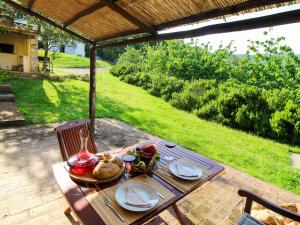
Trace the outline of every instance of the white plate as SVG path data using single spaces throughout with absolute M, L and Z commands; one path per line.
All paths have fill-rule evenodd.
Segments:
M 115 193 L 115 198 L 118 204 L 122 207 L 128 210 L 136 212 L 140 212 L 147 211 L 153 208 L 157 205 L 159 201 L 159 197 L 154 189 L 148 185 L 143 183 L 135 182 L 126 182 L 118 187 Z M 140 207 L 128 205 L 124 202 L 126 202 L 126 192 L 128 188 L 129 187 L 134 188 L 134 191 L 139 194 L 140 197 L 144 199 L 149 199 L 149 203 L 152 205 L 149 207 Z
M 202 177 L 203 176 L 203 172 L 202 171 L 199 167 L 192 165 L 188 162 L 186 162 L 182 160 L 178 161 L 176 161 L 170 164 L 169 167 L 170 170 L 172 174 L 180 178 L 187 180 L 196 180 Z M 188 167 L 192 167 L 197 170 L 198 176 L 189 177 L 187 176 L 183 176 L 179 175 L 177 169 L 177 165 L 187 166 Z

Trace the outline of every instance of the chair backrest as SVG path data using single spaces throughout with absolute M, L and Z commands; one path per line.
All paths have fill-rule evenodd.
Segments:
M 79 152 L 80 151 L 81 143 L 79 132 L 81 128 L 88 128 L 91 132 L 90 125 L 90 119 L 85 119 L 87 120 L 79 120 L 68 122 L 62 125 L 55 128 L 54 131 L 55 131 L 57 135 L 60 148 L 62 157 L 64 161 L 68 160 L 69 157 Z M 97 153 L 97 151 L 95 143 L 93 137 L 90 132 L 89 134 L 88 145 L 88 150 L 92 153 Z
M 300 214 L 297 213 L 276 205 L 252 192 L 246 189 L 241 188 L 240 190 L 239 188 L 238 194 L 242 197 L 246 197 L 246 203 L 244 211 L 246 213 L 251 214 L 252 205 L 253 201 L 278 214 L 282 216 L 298 222 L 300 222 Z

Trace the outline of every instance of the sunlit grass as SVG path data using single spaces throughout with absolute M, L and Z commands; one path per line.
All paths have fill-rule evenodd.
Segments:
M 85 57 L 79 56 L 63 53 L 54 53 L 50 52 L 49 55 L 53 64 L 54 67 L 57 68 L 89 68 L 90 64 L 90 62 L 89 58 Z M 106 62 L 101 60 L 97 60 L 97 67 L 110 67 L 110 64 Z M 44 51 L 40 50 L 39 52 L 39 56 L 44 56 Z

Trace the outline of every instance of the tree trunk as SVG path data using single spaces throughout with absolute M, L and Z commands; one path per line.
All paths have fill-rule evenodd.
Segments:
M 48 68 L 47 64 L 49 64 L 48 57 L 49 48 L 49 44 L 47 40 L 45 41 L 44 42 L 44 50 L 45 50 L 44 54 L 43 69 L 42 67 L 43 74 L 44 76 L 48 76 L 48 72 L 47 68 Z
M 65 53 L 65 46 L 63 45 L 60 46 L 60 51 L 61 53 Z

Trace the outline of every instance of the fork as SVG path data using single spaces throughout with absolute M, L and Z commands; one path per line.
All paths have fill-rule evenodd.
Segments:
M 160 192 L 156 191 L 157 194 L 160 198 L 165 199 L 165 198 Z M 146 180 L 145 182 L 144 180 L 144 184 L 147 184 Z
M 105 195 L 103 198 L 105 205 L 111 209 L 119 219 L 123 222 L 125 222 L 124 218 L 123 218 L 117 210 L 110 204 L 109 200 Z

